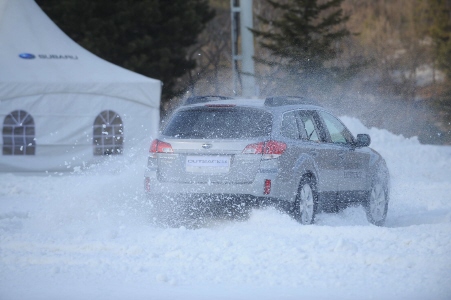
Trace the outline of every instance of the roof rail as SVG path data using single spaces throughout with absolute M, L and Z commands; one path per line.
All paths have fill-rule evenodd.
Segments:
M 297 105 L 301 104 L 305 105 L 309 105 L 322 106 L 316 100 L 309 98 L 308 98 L 301 96 L 275 96 L 271 97 L 267 97 L 265 100 L 265 106 L 271 106 L 269 107 L 288 105 Z
M 192 96 L 186 99 L 186 100 L 184 103 L 184 105 L 188 105 L 202 103 L 206 103 L 212 101 L 223 100 L 227 100 L 234 99 L 231 97 L 215 95 L 205 95 L 203 96 Z

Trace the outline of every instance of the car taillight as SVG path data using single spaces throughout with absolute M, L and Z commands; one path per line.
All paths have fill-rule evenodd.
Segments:
M 275 158 L 279 157 L 282 153 L 283 154 L 287 147 L 285 143 L 272 140 L 253 144 L 246 146 L 242 153 L 245 154 L 262 154 L 264 158 L 268 159 Z
M 264 182 L 264 193 L 265 195 L 269 195 L 271 191 L 271 181 L 270 179 L 266 179 Z
M 263 154 L 263 152 L 264 142 L 260 142 L 262 143 L 257 143 L 248 145 L 246 146 L 242 153 L 245 154 Z
M 173 153 L 173 150 L 171 144 L 164 142 L 161 141 L 157 139 L 153 140 L 152 144 L 151 144 L 149 152 L 152 153 Z
M 264 152 L 263 154 L 272 154 L 279 155 L 283 154 L 286 149 L 287 145 L 285 143 L 276 141 L 268 141 L 265 143 Z

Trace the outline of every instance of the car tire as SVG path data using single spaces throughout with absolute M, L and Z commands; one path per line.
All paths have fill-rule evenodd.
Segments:
M 367 220 L 372 224 L 379 226 L 383 226 L 385 222 L 388 210 L 389 194 L 388 177 L 388 173 L 380 170 L 373 177 L 371 189 L 367 198 L 364 204 Z
M 300 182 L 295 201 L 294 206 L 292 213 L 295 220 L 304 225 L 306 225 L 314 223 L 318 205 L 316 189 L 316 184 L 314 180 L 309 176 L 304 176 Z

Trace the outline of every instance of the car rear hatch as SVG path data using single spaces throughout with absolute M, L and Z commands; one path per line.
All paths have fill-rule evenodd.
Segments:
M 262 142 L 269 139 L 272 121 L 270 113 L 262 109 L 250 107 L 244 107 L 208 105 L 200 107 L 193 107 L 176 112 L 169 122 L 160 139 L 153 142 L 151 151 L 157 160 L 158 170 L 158 180 L 165 182 L 190 183 L 210 183 L 237 184 L 252 183 L 260 167 L 262 155 L 251 155 L 256 153 L 255 148 Z

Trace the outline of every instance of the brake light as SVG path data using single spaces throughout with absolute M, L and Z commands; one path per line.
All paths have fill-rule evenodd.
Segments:
M 264 153 L 262 154 L 274 154 L 279 155 L 283 154 L 286 149 L 287 145 L 286 144 L 282 142 L 272 141 L 267 141 L 265 144 Z
M 264 193 L 265 195 L 269 195 L 271 191 L 271 181 L 270 179 L 266 179 L 264 182 Z
M 245 154 L 263 154 L 264 142 L 259 142 L 261 143 L 251 144 L 246 146 L 242 153 Z
M 152 153 L 173 153 L 173 150 L 171 144 L 164 142 L 161 141 L 157 139 L 153 140 L 152 144 L 151 144 L 149 152 Z
M 276 158 L 283 154 L 286 149 L 287 145 L 285 143 L 272 140 L 253 144 L 246 146 L 242 153 L 245 154 L 261 154 L 267 159 Z

